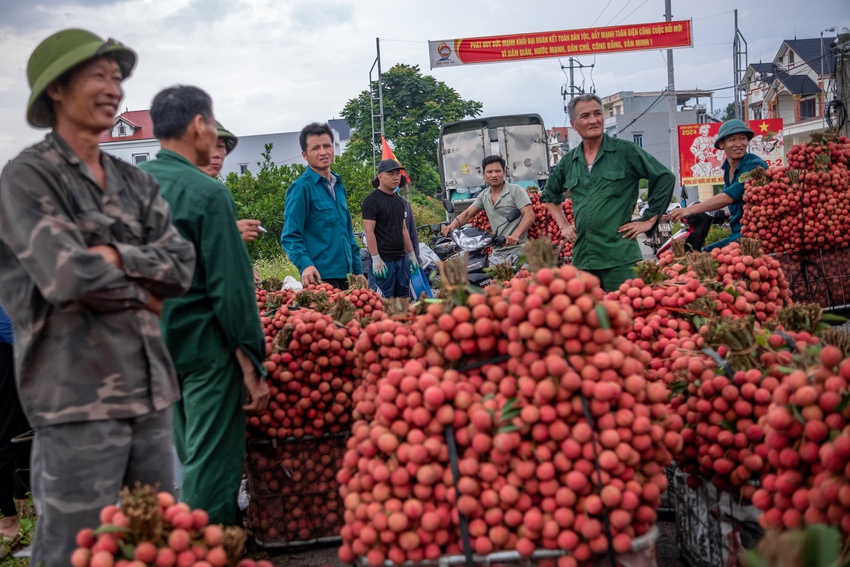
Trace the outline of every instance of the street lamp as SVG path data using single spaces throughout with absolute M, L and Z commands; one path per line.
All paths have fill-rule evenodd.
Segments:
M 834 33 L 836 31 L 836 27 L 832 27 L 821 31 L 820 34 L 820 44 L 821 58 L 820 56 L 821 71 L 822 97 L 821 95 L 822 117 L 822 129 L 826 130 L 826 79 L 824 73 L 824 64 L 823 41 L 823 34 L 826 32 Z

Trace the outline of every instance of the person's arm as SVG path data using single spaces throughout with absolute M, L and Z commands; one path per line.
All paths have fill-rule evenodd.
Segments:
M 719 210 L 735 202 L 735 199 L 725 193 L 720 193 L 710 198 L 704 202 L 697 203 L 687 207 L 674 209 L 668 215 L 672 223 L 686 216 L 705 212 L 709 212 Z
M 305 229 L 310 207 L 306 189 L 297 179 L 288 189 L 285 200 L 284 213 L 284 224 L 280 239 L 281 244 L 287 256 L 302 275 L 307 268 L 314 267 L 314 261 L 309 255 L 305 243 Z
M 0 178 L 0 237 L 20 262 L 44 298 L 51 303 L 63 308 L 76 302 L 92 311 L 111 312 L 127 309 L 150 309 L 155 311 L 159 301 L 152 293 L 139 285 L 120 268 L 96 250 L 89 250 L 78 227 L 63 209 L 62 188 L 58 181 L 39 164 L 30 162 L 13 162 L 8 165 Z
M 481 210 L 473 204 L 471 205 L 447 225 L 444 225 L 441 231 L 443 235 L 447 235 L 452 229 L 459 228 L 465 224 Z
M 379 255 L 374 231 L 377 221 L 364 218 L 364 230 L 366 238 L 366 246 L 371 256 Z
M 416 228 L 416 224 L 411 205 L 407 200 L 402 197 L 407 215 L 405 220 L 415 254 L 417 259 L 417 263 L 421 266 L 422 265 L 419 249 L 419 242 L 418 233 Z
M 510 235 L 506 236 L 506 246 L 512 246 L 518 244 L 519 240 L 535 222 L 535 216 L 532 205 L 529 204 L 522 207 L 520 210 L 522 214 L 522 218 L 516 230 Z
M 356 276 L 363 276 L 362 265 L 360 259 L 360 248 L 354 234 L 353 224 L 350 213 L 350 209 L 347 208 L 347 232 L 352 255 L 352 269 L 351 273 Z M 344 199 L 346 199 L 346 206 L 348 205 L 347 200 L 347 192 L 340 178 L 338 178 L 335 190 L 342 194 Z M 361 280 L 365 283 L 365 277 Z
M 237 226 L 240 232 L 243 241 L 248 242 L 254 241 L 259 235 L 259 228 L 261 225 L 261 221 L 254 219 L 242 219 L 237 221 Z
M 412 252 L 414 252 L 414 250 L 412 242 L 408 228 L 405 223 L 403 225 L 403 236 L 405 251 L 408 255 Z
M 213 311 L 220 324 L 228 343 L 229 353 L 239 349 L 251 360 L 260 375 L 264 377 L 265 339 L 257 310 L 251 263 L 236 224 L 235 208 L 230 194 L 222 190 L 209 196 L 205 207 L 201 214 L 200 225 L 197 232 L 198 236 L 199 261 L 202 265 L 206 275 L 207 293 L 211 301 Z
M 648 207 L 644 214 L 638 219 L 621 226 L 617 231 L 625 238 L 633 239 L 639 234 L 646 234 L 650 237 L 654 232 L 658 223 L 669 205 L 676 180 L 676 176 L 648 152 L 637 146 L 633 146 L 628 157 L 628 162 L 632 169 L 633 175 L 639 178 L 644 178 L 648 180 L 647 200 Z
M 137 283 L 158 297 L 167 298 L 178 297 L 184 294 L 190 287 L 194 273 L 196 254 L 192 243 L 183 238 L 172 223 L 171 211 L 168 202 L 161 196 L 159 186 L 152 176 L 145 174 L 141 178 L 146 185 L 143 189 L 145 197 L 150 195 L 150 204 L 142 220 L 145 244 L 138 246 L 118 242 L 110 244 L 119 254 L 123 271 Z

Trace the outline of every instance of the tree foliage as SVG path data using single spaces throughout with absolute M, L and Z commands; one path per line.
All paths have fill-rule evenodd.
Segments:
M 410 175 L 416 188 L 427 193 L 433 193 L 439 186 L 439 177 L 437 167 L 437 143 L 441 124 L 480 115 L 482 107 L 480 102 L 462 99 L 455 90 L 433 77 L 421 73 L 419 67 L 399 64 L 382 74 L 385 133 L 387 140 L 394 145 L 394 153 Z M 371 166 L 373 147 L 370 139 L 372 110 L 369 90 L 364 90 L 356 97 L 347 102 L 341 114 L 348 124 L 354 128 L 347 152 L 351 152 L 352 158 Z M 378 138 L 375 149 L 380 158 L 380 142 Z M 374 97 L 377 102 L 377 85 L 373 85 Z
M 265 150 L 262 154 L 262 161 L 256 163 L 261 168 L 255 177 L 249 170 L 240 175 L 231 172 L 224 181 L 235 201 L 238 219 L 257 219 L 268 232 L 259 236 L 256 241 L 246 244 L 252 261 L 264 258 L 280 257 L 284 254 L 279 241 L 283 223 L 283 210 L 287 188 L 306 170 L 303 164 L 283 165 L 277 166 L 271 159 L 272 144 L 265 144 Z

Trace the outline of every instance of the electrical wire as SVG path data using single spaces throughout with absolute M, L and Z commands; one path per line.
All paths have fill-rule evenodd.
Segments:
M 597 17 L 593 22 L 590 27 L 591 27 L 596 24 L 596 23 L 605 11 L 610 5 L 612 1 L 613 0 L 609 0 L 608 2 Z
M 624 5 L 611 19 L 606 25 L 606 26 L 610 26 L 614 19 L 616 19 L 623 11 L 633 0 L 628 0 Z
M 668 91 L 666 86 L 661 92 L 661 94 L 640 114 L 627 125 L 619 130 L 618 129 L 617 135 L 618 135 L 630 127 L 654 107 L 661 99 L 665 97 Z
M 731 11 L 728 11 L 711 15 L 693 19 L 693 21 L 698 21 L 708 19 L 727 14 L 733 13 L 733 10 L 729 10 Z
M 646 4 L 649 0 L 644 0 L 644 2 L 642 3 L 636 8 L 626 16 L 617 22 L 617 26 L 618 25 L 627 19 L 633 14 Z

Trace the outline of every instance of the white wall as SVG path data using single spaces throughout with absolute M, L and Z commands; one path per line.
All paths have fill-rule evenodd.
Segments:
M 148 160 L 153 160 L 160 149 L 160 144 L 158 140 L 154 139 L 137 140 L 122 142 L 116 142 L 100 143 L 101 150 L 122 160 L 128 163 L 135 164 L 134 156 L 139 154 L 146 155 Z

